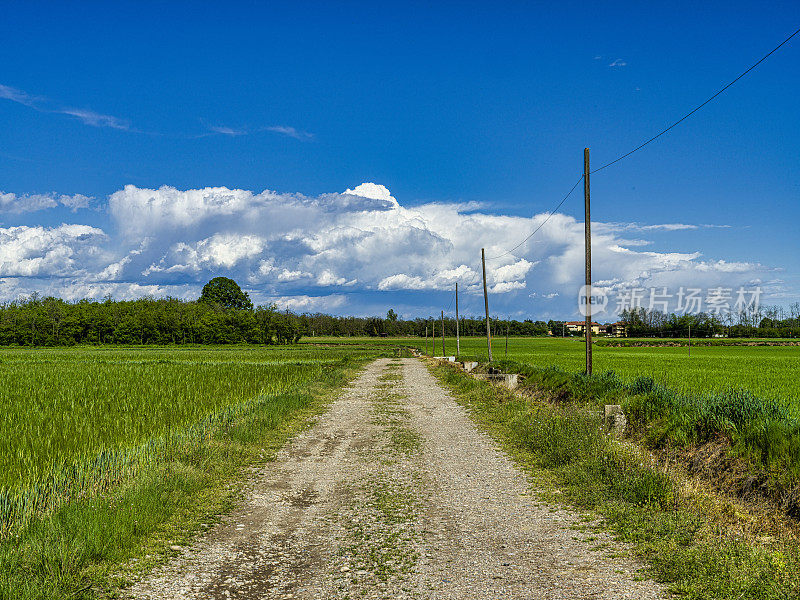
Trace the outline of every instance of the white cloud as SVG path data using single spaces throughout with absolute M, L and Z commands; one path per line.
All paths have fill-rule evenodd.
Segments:
M 623 67 L 627 65 L 627 62 L 623 60 L 618 58 L 613 61 L 613 62 L 609 64 L 609 67 Z
M 21 226 L 5 228 L 0 228 L 0 277 L 16 276 L 21 277 L 39 277 L 44 276 L 61 277 L 85 273 L 100 261 L 102 252 L 100 245 L 108 238 L 102 230 L 84 225 L 63 225 L 53 228 Z
M 303 272 L 299 270 L 293 271 L 287 269 L 283 269 L 277 276 L 277 280 L 280 282 L 294 282 L 309 277 L 313 274 Z
M 0 98 L 9 100 L 27 106 L 33 106 L 39 99 L 30 95 L 23 91 L 12 87 L 0 84 Z
M 293 138 L 299 140 L 308 140 L 314 138 L 313 134 L 303 131 L 297 130 L 296 128 L 289 126 L 271 126 L 265 128 L 266 130 Z
M 220 187 L 188 190 L 167 187 L 147 190 L 130 185 L 109 196 L 108 209 L 113 235 L 109 238 L 99 229 L 75 225 L 47 228 L 9 229 L 0 242 L 0 276 L 61 277 L 66 290 L 135 290 L 134 286 L 153 286 L 168 293 L 194 293 L 212 276 L 227 275 L 247 286 L 254 300 L 276 298 L 295 309 L 314 310 L 323 306 L 358 310 L 351 300 L 387 292 L 451 292 L 457 282 L 465 298 L 465 311 L 475 310 L 482 293 L 480 250 L 487 249 L 487 285 L 495 298 L 491 306 L 573 313 L 572 301 L 584 277 L 583 223 L 567 215 L 520 217 L 476 212 L 470 204 L 430 203 L 406 208 L 385 187 L 371 181 L 339 193 L 312 197 Z M 699 237 L 706 226 L 675 223 L 656 225 L 597 223 L 593 240 L 594 279 L 613 290 L 629 286 L 734 286 L 762 277 L 768 268 L 756 263 L 731 262 L 703 256 L 698 252 L 659 252 L 642 248 L 649 240 L 626 240 L 625 233 L 631 230 L 646 234 L 691 230 Z M 544 223 L 537 235 L 510 255 L 504 251 Z M 323 294 L 336 287 L 347 287 L 349 295 Z M 354 300 L 364 306 L 374 300 Z
M 154 264 L 143 271 L 143 275 L 161 272 L 188 272 L 197 273 L 203 270 L 212 270 L 219 269 L 230 270 L 243 260 L 259 257 L 264 247 L 264 240 L 258 236 L 226 234 L 216 234 L 208 238 L 192 243 L 178 242 L 172 248 L 168 256 L 163 257 L 158 265 Z
M 508 281 L 506 282 L 500 282 L 496 284 L 489 287 L 488 290 L 491 293 L 505 293 L 517 290 L 521 290 L 526 288 L 525 282 L 515 281 Z
M 234 129 L 229 127 L 223 126 L 211 126 L 210 129 L 212 132 L 223 135 L 235 137 L 236 136 L 246 135 L 247 131 L 239 129 Z
M 608 223 L 601 226 L 618 230 L 626 230 L 647 232 L 654 231 L 665 231 L 669 232 L 687 230 L 692 230 L 718 228 L 730 228 L 730 225 L 718 224 L 697 224 L 675 223 L 651 224 L 629 223 Z
M 367 198 L 386 201 L 390 203 L 394 206 L 399 206 L 399 204 L 386 187 L 382 185 L 370 182 L 366 182 L 359 185 L 352 189 L 345 190 L 344 194 L 352 195 Z
M 325 269 L 317 276 L 316 284 L 320 286 L 351 286 L 356 284 L 358 280 L 354 279 L 349 281 L 345 278 L 336 276 L 331 270 Z
M 116 117 L 99 113 L 86 109 L 65 108 L 55 111 L 63 114 L 68 115 L 76 118 L 85 124 L 95 127 L 105 127 L 122 130 L 130 130 L 130 124 Z
M 131 129 L 128 123 L 116 117 L 100 113 L 87 109 L 82 109 L 60 106 L 46 98 L 38 96 L 33 96 L 21 90 L 0 84 L 0 98 L 12 101 L 30 107 L 37 111 L 45 113 L 63 114 L 76 118 L 85 124 L 96 127 L 104 127 L 122 130 L 130 131 Z
M 88 208 L 93 198 L 80 194 L 71 195 L 43 194 L 27 194 L 19 195 L 12 193 L 5 193 L 0 190 L 0 211 L 10 214 L 18 214 L 37 211 L 56 207 L 60 205 L 65 206 L 75 212 L 79 209 Z
M 347 304 L 347 300 L 345 296 L 333 294 L 335 295 L 319 296 L 300 295 L 292 296 L 282 296 L 267 298 L 267 303 L 273 303 L 280 309 L 286 309 L 297 312 L 334 312 Z

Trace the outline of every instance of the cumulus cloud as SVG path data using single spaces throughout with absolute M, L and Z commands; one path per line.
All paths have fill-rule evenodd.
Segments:
M 0 191 L 0 213 L 15 214 L 38 211 L 56 207 L 60 205 L 69 208 L 74 212 L 80 209 L 88 208 L 93 198 L 81 194 L 69 195 L 58 195 L 53 193 L 47 194 L 27 194 L 19 195 L 12 193 L 7 193 Z
M 0 277 L 39 277 L 43 276 L 58 277 L 83 274 L 86 268 L 97 262 L 97 258 L 101 253 L 100 244 L 106 241 L 107 236 L 102 230 L 84 225 L 72 225 L 65 224 L 53 228 L 21 226 L 0 229 Z
M 487 249 L 487 279 L 494 310 L 514 306 L 515 310 L 574 312 L 573 300 L 583 279 L 583 223 L 565 214 L 518 217 L 479 212 L 472 204 L 432 203 L 405 207 L 382 185 L 368 181 L 339 193 L 310 196 L 219 187 L 185 190 L 165 186 L 155 190 L 128 186 L 108 197 L 109 233 L 86 226 L 63 225 L 59 228 L 9 228 L 0 239 L 0 277 L 43 277 L 50 273 L 70 280 L 63 283 L 68 289 L 125 294 L 143 288 L 176 295 L 196 293 L 214 275 L 234 277 L 260 302 L 273 300 L 291 309 L 347 311 L 367 303 L 360 299 L 372 295 L 449 293 L 458 282 L 468 312 L 482 303 L 481 248 Z M 689 224 L 656 225 L 596 223 L 593 245 L 594 272 L 597 283 L 611 291 L 629 286 L 734 286 L 762 277 L 770 269 L 756 263 L 730 262 L 693 252 L 654 251 L 649 240 L 626 240 L 625 233 L 633 230 L 645 234 L 704 228 Z M 538 234 L 511 254 L 504 251 L 541 225 Z
M 299 295 L 294 296 L 285 296 L 271 297 L 266 299 L 267 303 L 274 304 L 281 309 L 299 312 L 335 312 L 347 304 L 346 296 L 340 295 L 317 296 Z

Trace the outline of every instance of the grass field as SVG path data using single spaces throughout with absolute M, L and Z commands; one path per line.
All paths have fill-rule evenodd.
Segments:
M 0 599 L 91 598 L 100 590 L 113 589 L 120 566 L 137 557 L 139 569 L 168 552 L 171 545 L 203 526 L 228 507 L 244 467 L 268 459 L 363 362 L 401 346 L 425 347 L 423 338 L 314 338 L 292 347 L 129 347 L 50 349 L 0 349 L 0 565 Z M 554 366 L 563 369 L 556 385 L 570 389 L 576 399 L 616 403 L 619 393 L 632 394 L 624 403 L 634 417 L 645 408 L 652 413 L 640 418 L 667 433 L 686 430 L 692 436 L 696 424 L 728 419 L 733 406 L 742 448 L 779 458 L 762 463 L 788 475 L 798 443 L 794 417 L 755 410 L 758 429 L 750 426 L 748 398 L 722 398 L 709 403 L 710 413 L 696 397 L 740 387 L 755 393 L 757 402 L 770 397 L 792 405 L 800 415 L 800 347 L 718 346 L 689 349 L 682 347 L 595 347 L 595 373 L 613 370 L 624 386 L 646 375 L 674 391 L 691 395 L 690 402 L 654 389 L 631 392 L 602 377 L 587 383 L 578 375 L 584 364 L 584 344 L 580 339 L 511 338 L 507 358 L 518 362 L 515 368 L 534 370 Z M 461 357 L 485 360 L 485 341 L 481 338 L 462 339 Z M 494 347 L 494 359 L 505 359 L 505 339 L 497 338 Z M 455 340 L 446 339 L 447 354 L 455 353 Z
M 95 458 L 103 450 L 131 449 L 150 439 L 193 425 L 197 426 L 244 402 L 283 394 L 292 389 L 299 390 L 318 379 L 344 358 L 357 360 L 364 350 L 305 347 L 297 348 L 250 348 L 34 349 L 0 350 L 0 409 L 4 417 L 0 424 L 0 488 L 17 488 L 48 474 L 54 467 Z
M 800 410 L 800 346 L 709 346 L 691 348 L 691 357 L 687 347 L 612 347 L 594 346 L 593 353 L 595 374 L 613 370 L 623 381 L 631 381 L 639 376 L 650 376 L 656 381 L 679 393 L 701 394 L 707 392 L 723 392 L 735 388 L 744 388 L 762 398 L 787 400 Z M 540 367 L 555 366 L 571 372 L 583 371 L 585 363 L 585 342 L 577 338 L 509 338 L 508 359 Z M 486 360 L 486 340 L 481 338 L 461 338 L 461 357 Z M 505 358 L 505 339 L 499 337 L 493 340 L 493 359 L 498 360 Z M 404 338 L 398 342 L 424 349 L 426 343 L 418 338 Z M 445 349 L 448 354 L 455 354 L 455 339 L 446 338 Z M 437 339 L 437 355 L 441 355 L 441 340 Z
M 245 467 L 268 460 L 365 362 L 388 350 L 374 345 L 309 346 L 136 348 L 0 349 L 0 549 L 0 599 L 94 598 L 116 588 L 127 569 L 146 569 L 170 552 L 170 546 L 186 539 L 230 507 Z
M 80 592 L 87 580 L 102 588 L 115 567 L 139 553 L 157 557 L 171 541 L 187 534 L 224 508 L 233 493 L 240 469 L 256 461 L 266 460 L 360 365 L 384 351 L 376 346 L 241 347 L 0 349 L 0 545 L 0 598 L 91 597 L 91 591 Z

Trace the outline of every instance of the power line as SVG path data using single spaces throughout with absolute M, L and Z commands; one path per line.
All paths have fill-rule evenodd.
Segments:
M 444 312 L 445 312 L 449 313 L 450 309 L 453 304 L 454 298 L 454 294 L 451 298 L 450 302 Z
M 566 195 L 562 199 L 549 213 L 543 222 L 530 234 L 514 247 L 498 255 L 486 258 L 486 260 L 495 260 L 511 253 L 521 246 L 537 233 L 549 220 L 553 215 L 564 203 L 571 195 L 583 179 L 583 175 L 582 175 Z
M 787 43 L 800 32 L 800 27 L 779 44 L 738 76 L 698 106 L 657 134 L 630 151 L 594 170 L 590 174 L 599 172 L 623 160 L 662 136 L 700 110 L 744 77 Z M 510 254 L 534 236 L 549 220 L 552 216 L 564 203 L 583 179 L 582 175 L 567 194 L 549 214 L 545 220 L 531 233 L 518 244 L 512 248 L 498 255 L 486 258 L 486 260 L 494 260 Z
M 720 95 L 753 70 L 788 42 L 800 32 L 800 27 L 783 41 L 746 70 L 698 106 L 657 134 L 633 149 L 610 162 L 590 172 L 590 174 L 596 173 L 621 161 L 649 144 L 668 132 L 691 116 Z

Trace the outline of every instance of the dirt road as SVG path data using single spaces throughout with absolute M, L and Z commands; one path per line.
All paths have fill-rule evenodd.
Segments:
M 617 556 L 622 549 L 601 534 L 586 530 L 587 523 L 579 515 L 541 504 L 523 475 L 486 435 L 478 431 L 465 412 L 417 359 L 382 359 L 372 363 L 319 420 L 317 424 L 291 441 L 275 460 L 259 473 L 240 507 L 186 553 L 129 590 L 130 597 L 143 599 L 382 598 L 476 599 L 667 598 L 654 582 L 637 578 L 637 563 Z

